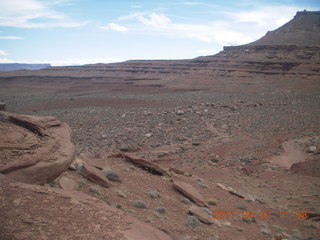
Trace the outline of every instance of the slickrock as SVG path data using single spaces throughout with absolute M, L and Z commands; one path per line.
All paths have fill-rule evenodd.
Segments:
M 8 113 L 6 118 L 7 122 L 0 122 L 0 172 L 17 181 L 36 184 L 44 184 L 53 180 L 66 170 L 73 161 L 75 153 L 75 148 L 71 141 L 71 131 L 68 125 L 57 120 L 53 117 L 32 116 L 13 114 Z
M 80 173 L 85 177 L 93 182 L 94 182 L 102 186 L 107 187 L 107 188 L 111 186 L 111 184 L 107 178 L 96 168 L 88 165 L 83 165 L 80 170 Z
M 204 200 L 200 193 L 199 193 L 197 189 L 196 189 L 191 185 L 187 183 L 180 181 L 175 181 L 173 185 L 175 189 L 176 189 L 192 201 L 198 205 L 204 207 L 202 206 L 207 206 L 207 205 Z
M 0 235 L 1 239 L 27 239 L 31 240 L 46 239 L 56 240 L 65 239 L 94 240 L 100 239 L 117 240 L 173 240 L 168 235 L 152 226 L 137 219 L 126 215 L 122 212 L 108 205 L 103 201 L 80 192 L 66 190 L 15 182 L 0 174 L 0 212 Z
M 143 159 L 132 156 L 127 154 L 120 153 L 114 156 L 117 157 L 122 157 L 128 161 L 133 163 L 144 169 L 145 169 L 154 174 L 156 174 L 168 176 L 170 177 L 171 175 L 168 169 L 165 168 L 153 162 Z

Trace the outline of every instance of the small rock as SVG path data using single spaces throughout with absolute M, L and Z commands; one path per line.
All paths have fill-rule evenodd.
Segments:
M 125 193 L 119 190 L 117 193 L 118 198 L 119 197 L 126 198 L 127 196 Z
M 200 142 L 196 140 L 193 140 L 192 143 L 192 145 L 197 146 L 201 145 L 200 144 Z
M 78 170 L 84 165 L 84 161 L 78 158 L 77 158 L 71 163 L 72 164 L 68 167 L 73 170 Z
M 241 162 L 246 163 L 244 164 L 249 164 L 254 160 L 256 160 L 256 158 L 251 156 L 244 156 L 246 157 L 242 157 L 238 160 Z
M 183 115 L 184 113 L 185 112 L 181 110 L 177 110 L 176 113 L 178 115 Z
M 146 135 L 145 133 L 145 137 L 149 138 L 152 137 L 153 134 L 151 133 L 147 133 Z
M 317 147 L 315 146 L 311 146 L 309 147 L 307 152 L 310 153 L 316 153 L 317 151 Z
M 120 150 L 124 152 L 130 151 L 129 150 L 129 148 L 127 144 L 125 143 L 121 143 L 120 146 Z

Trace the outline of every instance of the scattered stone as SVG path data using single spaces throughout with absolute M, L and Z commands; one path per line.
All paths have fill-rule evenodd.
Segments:
M 79 186 L 79 184 L 74 180 L 63 176 L 61 177 L 60 177 L 58 181 L 61 188 L 65 190 L 78 190 Z
M 191 201 L 187 198 L 182 198 L 181 201 L 182 202 L 186 204 L 191 204 Z
M 317 151 L 317 147 L 315 146 L 309 146 L 308 151 L 306 152 L 311 153 L 316 153 Z
M 175 189 L 176 189 L 181 193 L 187 197 L 192 201 L 198 205 L 201 206 L 207 206 L 207 204 L 205 203 L 203 198 L 199 192 L 191 185 L 187 183 L 180 181 L 175 181 L 173 185 Z
M 147 133 L 146 135 L 145 133 L 145 137 L 149 138 L 152 137 L 153 134 L 151 133 Z
M 96 183 L 102 186 L 107 187 L 107 188 L 111 186 L 111 184 L 107 178 L 103 175 L 103 173 L 94 167 L 86 165 L 83 165 L 80 170 L 80 174 L 91 181 Z
M 84 165 L 84 161 L 78 158 L 76 158 L 71 164 L 69 167 L 69 169 L 73 170 L 77 170 L 82 169 L 80 168 Z
M 241 162 L 245 164 L 249 164 L 253 162 L 252 161 L 256 160 L 256 158 L 252 156 L 244 156 L 246 157 L 242 157 L 238 160 Z
M 185 112 L 181 110 L 177 110 L 176 113 L 178 115 L 183 115 L 184 113 Z

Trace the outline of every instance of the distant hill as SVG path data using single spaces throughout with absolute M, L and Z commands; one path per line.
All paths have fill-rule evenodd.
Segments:
M 0 66 L 0 71 L 6 71 L 23 70 L 38 70 L 46 68 L 52 66 L 49 64 L 29 64 L 11 63 L 1 63 Z
M 320 46 L 320 11 L 301 11 L 297 13 L 293 19 L 279 28 L 273 31 L 269 31 L 265 36 L 254 42 L 247 44 L 248 45 L 285 45 L 308 46 Z

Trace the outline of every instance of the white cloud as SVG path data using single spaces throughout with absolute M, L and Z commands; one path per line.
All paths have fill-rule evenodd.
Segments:
M 190 1 L 183 2 L 184 5 L 192 5 L 190 6 L 199 5 L 204 5 L 204 3 L 203 2 L 199 2 L 193 1 L 194 2 Z
M 0 36 L 0 39 L 15 40 L 25 39 L 23 37 L 15 36 Z
M 135 12 L 137 13 L 133 13 L 128 15 L 118 17 L 119 22 L 120 21 L 123 21 L 128 20 L 135 19 L 141 16 L 147 15 L 149 12 Z
M 225 16 L 224 20 L 207 22 L 200 24 L 181 22 L 171 19 L 163 13 L 147 12 L 139 12 L 117 18 L 121 21 L 136 20 L 142 24 L 143 27 L 135 25 L 136 29 L 147 34 L 156 34 L 167 35 L 171 37 L 182 38 L 188 38 L 210 43 L 216 43 L 222 46 L 231 45 L 236 45 L 245 44 L 254 41 L 263 36 L 266 32 L 279 27 L 291 19 L 299 9 L 298 7 L 284 6 L 265 6 L 255 10 L 243 11 L 225 12 Z M 196 5 L 203 4 L 202 2 L 192 1 L 187 1 L 182 4 L 191 5 Z
M 296 12 L 302 10 L 298 7 L 288 6 L 265 6 L 263 7 L 249 11 L 242 11 L 238 12 L 228 13 L 228 15 L 232 17 L 234 21 L 239 22 L 243 22 L 252 23 L 257 25 L 261 27 L 270 27 L 271 29 L 280 27 L 282 25 L 288 21 L 294 16 Z
M 143 6 L 139 5 L 135 4 L 137 5 L 131 5 L 131 8 L 137 8 L 135 9 L 139 8 L 143 8 L 141 7 Z
M 171 21 L 170 19 L 163 14 L 150 13 L 147 17 L 142 16 L 138 16 L 137 19 L 146 26 L 156 27 L 160 28 L 164 28 L 168 26 L 168 25 Z
M 76 27 L 85 25 L 88 22 L 81 22 L 73 21 L 63 14 L 56 11 L 52 9 L 54 2 L 50 1 L 47 2 L 47 6 L 43 1 L 35 0 L 0 0 L 0 26 L 12 27 L 25 28 L 35 28 L 58 27 Z
M 87 64 L 106 63 L 110 63 L 123 61 L 123 59 L 117 58 L 76 58 L 72 59 L 56 60 L 35 60 L 31 61 L 25 60 L 16 60 L 5 58 L 0 58 L 0 63 L 18 63 L 37 64 L 46 64 L 50 63 L 53 66 L 62 66 L 81 65 Z
M 0 56 L 4 56 L 8 55 L 5 51 L 1 50 L 0 51 Z
M 115 23 L 110 23 L 106 26 L 104 26 L 98 27 L 104 30 L 112 30 L 120 32 L 127 32 L 128 30 L 129 29 L 123 26 L 121 26 Z

